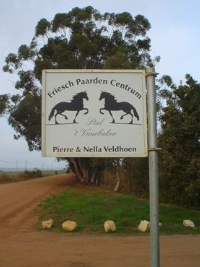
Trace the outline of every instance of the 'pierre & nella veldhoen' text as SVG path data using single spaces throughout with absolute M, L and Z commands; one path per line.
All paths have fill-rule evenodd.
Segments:
M 130 147 L 114 146 L 102 146 L 104 147 L 92 146 L 90 147 L 88 146 L 72 148 L 56 146 L 53 146 L 53 152 L 55 153 L 72 152 L 70 153 L 77 152 L 101 152 L 99 153 L 104 152 L 110 153 L 119 152 L 133 153 L 137 151 L 138 150 L 134 147 Z

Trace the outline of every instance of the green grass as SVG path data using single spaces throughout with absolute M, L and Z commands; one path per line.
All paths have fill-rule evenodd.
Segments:
M 42 220 L 52 218 L 54 221 L 54 227 L 50 230 L 55 232 L 63 231 L 61 228 L 62 223 L 67 220 L 72 220 L 77 222 L 78 226 L 77 232 L 94 233 L 104 233 L 103 224 L 106 220 L 111 220 L 115 221 L 117 228 L 116 233 L 123 234 L 139 234 L 144 235 L 143 233 L 139 232 L 137 228 L 141 220 L 149 220 L 149 202 L 145 200 L 135 198 L 133 195 L 116 194 L 100 189 L 92 188 L 77 188 L 75 189 L 68 189 L 62 192 L 57 196 L 52 196 L 50 197 L 40 204 L 40 219 L 39 223 L 40 225 Z M 160 204 L 160 221 L 163 225 L 159 232 L 162 234 L 187 234 L 200 233 L 200 211 L 190 210 L 175 206 Z M 197 229 L 186 228 L 182 224 L 184 219 L 191 219 L 196 224 Z

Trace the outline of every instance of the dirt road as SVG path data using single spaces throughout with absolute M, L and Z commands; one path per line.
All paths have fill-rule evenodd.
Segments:
M 78 234 L 56 234 L 43 231 L 39 233 L 35 227 L 37 219 L 34 214 L 34 209 L 39 202 L 50 193 L 60 190 L 65 187 L 72 181 L 70 177 L 63 175 L 10 184 L 0 185 L 0 267 L 99 267 L 132 267 L 146 267 L 150 266 L 150 251 L 149 237 L 140 237 L 136 236 L 130 237 L 102 236 L 98 236 Z M 161 236 L 161 267 L 200 267 L 200 235 L 187 235 L 185 236 Z

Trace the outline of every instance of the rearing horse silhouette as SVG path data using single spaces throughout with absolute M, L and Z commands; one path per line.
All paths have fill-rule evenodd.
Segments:
M 130 124 L 134 123 L 133 122 L 133 115 L 139 120 L 139 116 L 136 110 L 130 103 L 126 102 L 117 102 L 117 99 L 116 101 L 115 96 L 107 92 L 101 92 L 101 94 L 99 100 L 105 99 L 105 101 L 104 108 L 102 108 L 99 110 L 101 114 L 105 114 L 101 112 L 103 111 L 101 110 L 107 110 L 110 114 L 112 118 L 112 123 L 115 123 L 115 119 L 114 119 L 112 114 L 111 111 L 117 111 L 121 110 L 125 112 L 125 114 L 120 117 L 120 119 L 124 119 L 122 118 L 127 115 L 131 115 L 132 118 L 131 119 Z M 133 114 L 132 113 L 133 110 Z
M 73 121 L 73 123 L 76 123 L 76 120 L 77 116 L 81 110 L 86 110 L 86 113 L 85 111 L 84 115 L 88 113 L 89 112 L 88 109 L 83 107 L 83 99 L 89 100 L 87 93 L 86 92 L 81 92 L 73 96 L 71 102 L 61 102 L 57 104 L 53 107 L 51 111 L 48 120 L 49 118 L 49 122 L 54 115 L 55 117 L 55 124 L 59 124 L 57 121 L 57 116 L 60 115 L 64 117 L 66 118 L 64 119 L 68 119 L 69 118 L 65 115 L 61 113 L 64 113 L 66 110 L 71 111 L 77 111 L 75 117 Z M 55 112 L 56 110 L 56 114 Z

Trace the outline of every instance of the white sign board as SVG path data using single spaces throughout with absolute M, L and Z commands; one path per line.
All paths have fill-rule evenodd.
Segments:
M 139 70 L 43 70 L 42 120 L 42 156 L 47 157 L 147 157 L 147 139 L 146 106 L 145 71 Z

